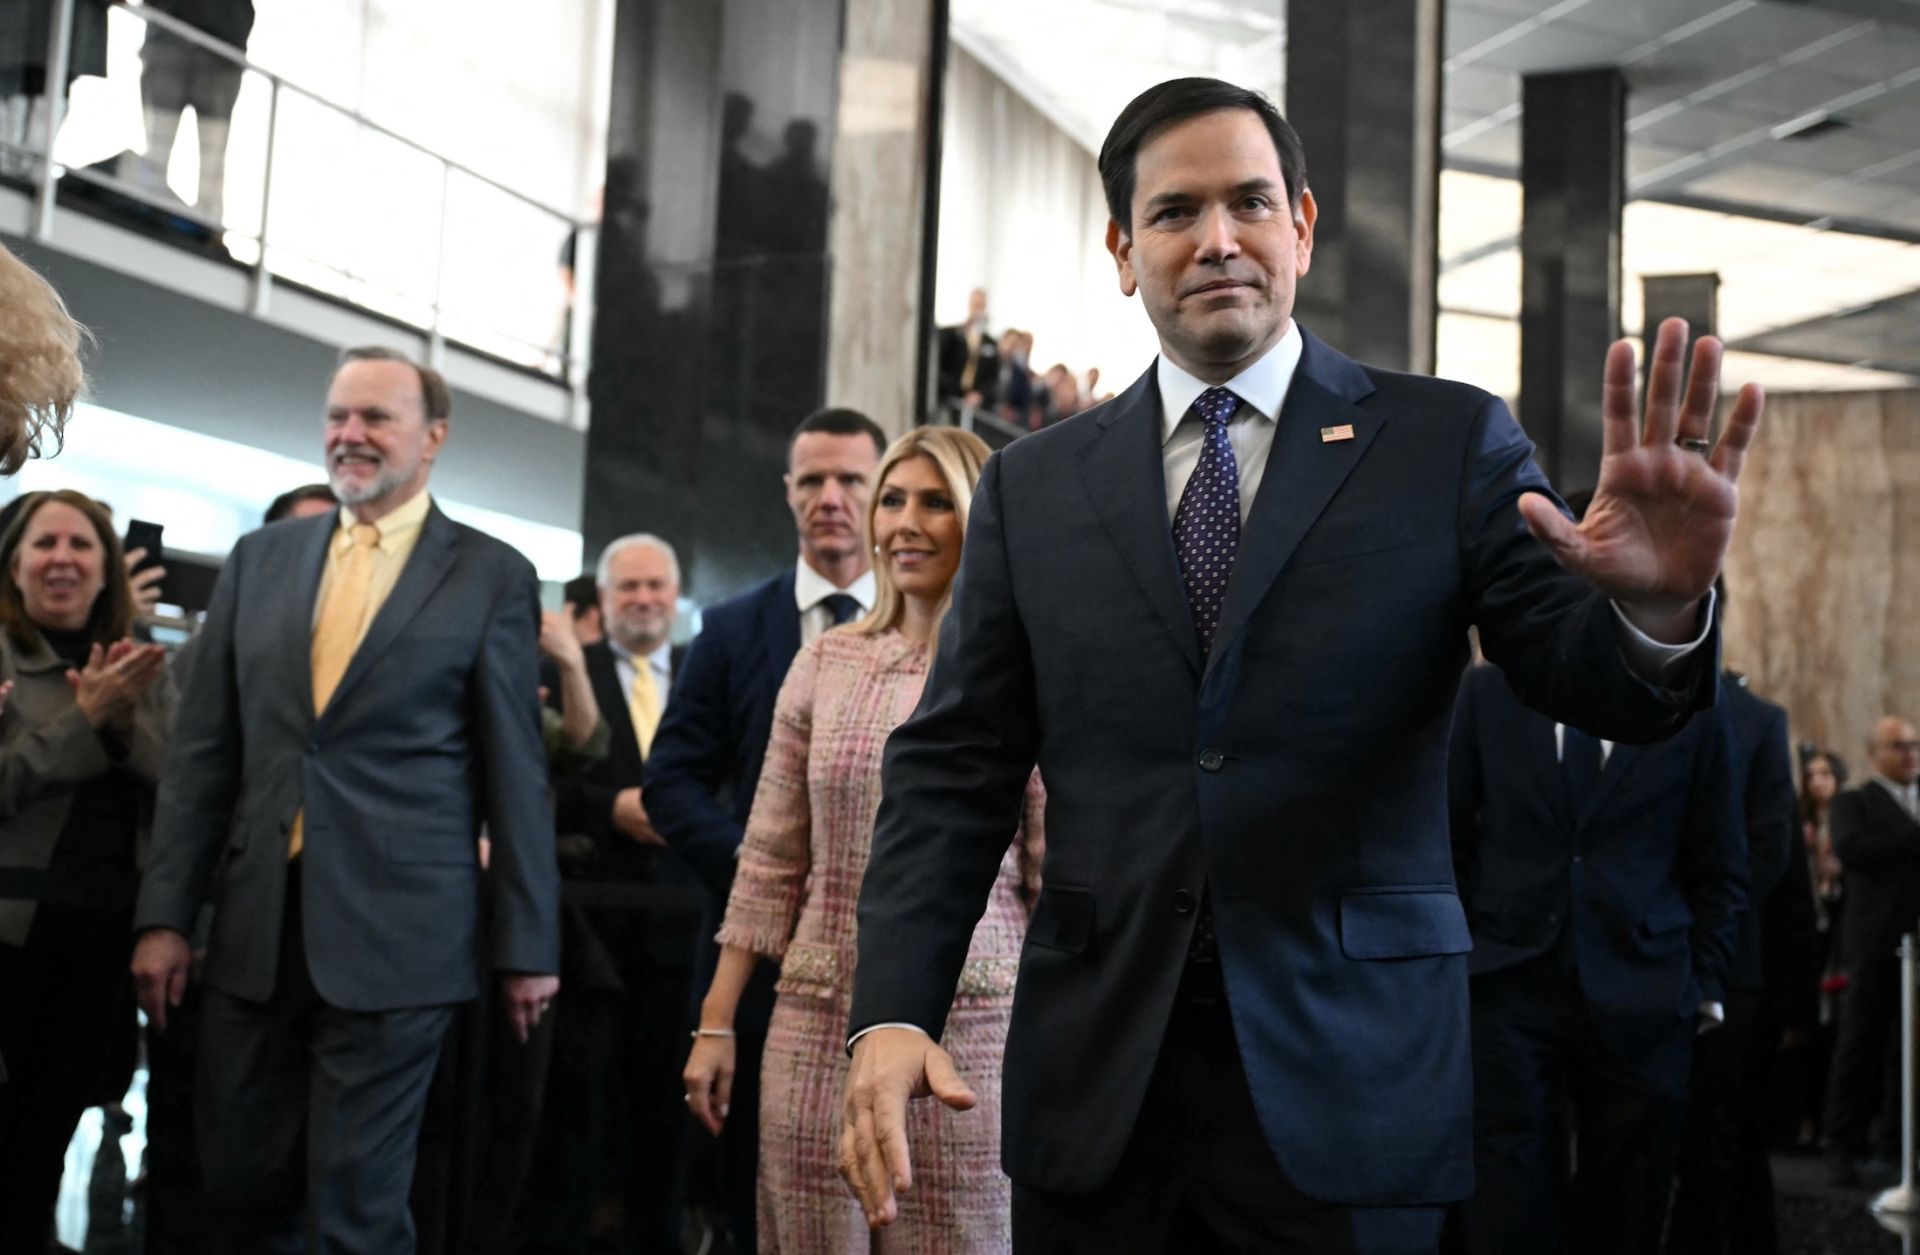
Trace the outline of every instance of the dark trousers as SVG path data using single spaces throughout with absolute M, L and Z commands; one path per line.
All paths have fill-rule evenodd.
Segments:
M 1824 1126 L 1832 1153 L 1854 1158 L 1864 1157 L 1877 1127 L 1881 1151 L 1890 1151 L 1898 1132 L 1898 1121 L 1879 1119 L 1887 1113 L 1889 1092 L 1896 1092 L 1897 1063 L 1895 1026 L 1899 1003 L 1899 965 L 1894 958 L 1877 957 L 1849 968 L 1850 984 L 1839 996 L 1839 1025 L 1830 1074 Z
M 544 1015 L 525 1043 L 520 1042 L 502 1005 L 489 989 L 476 1001 L 459 1008 L 443 1043 L 422 1120 L 411 1204 L 421 1255 L 501 1255 L 516 1249 L 518 1213 L 533 1156 L 552 1051 L 556 1016 Z
M 1063 1194 L 1015 1184 L 1013 1202 L 1014 1251 L 1019 1255 L 1206 1255 L 1216 1252 L 1258 1252 L 1262 1255 L 1430 1255 L 1436 1249 L 1444 1213 L 1440 1207 L 1349 1207 L 1308 1197 L 1292 1186 L 1280 1169 L 1258 1124 L 1216 966 L 1194 965 L 1184 982 L 1138 1119 L 1112 1177 L 1090 1194 Z
M 736 1010 L 736 1067 L 728 1118 L 718 1141 L 727 1220 L 732 1255 L 754 1255 L 757 1251 L 757 1224 L 756 1217 L 761 1067 L 775 999 L 778 966 L 770 963 L 757 964 Z
M 1658 1088 L 1602 1045 L 1576 978 L 1548 956 L 1472 978 L 1476 1193 L 1465 1209 L 1467 1238 L 1474 1255 L 1540 1255 L 1563 1251 L 1586 1255 L 1648 1255 L 1659 1250 L 1669 1199 L 1684 1096 Z M 1684 1036 L 1692 1027 L 1676 1015 L 1675 1032 Z
M 195 1134 L 193 1079 L 196 1069 L 203 988 L 190 982 L 181 1005 L 168 1011 L 169 1032 L 148 1031 L 146 1041 L 149 1075 L 147 1093 L 147 1147 L 145 1159 L 146 1218 L 145 1223 L 146 1255 L 203 1255 L 215 1245 L 213 1225 L 204 1202 L 204 1188 Z
M 1697 1038 L 1666 1249 L 1670 1255 L 1772 1255 L 1777 1249 L 1770 1164 L 1767 1157 L 1767 1085 L 1777 1033 L 1759 990 L 1735 990 L 1726 999 L 1724 1025 Z
M 0 1084 L 0 1252 L 41 1252 L 47 1248 L 68 1144 L 85 1109 L 120 1099 L 131 1076 L 136 1028 L 127 965 L 130 955 L 129 912 L 41 905 L 24 947 L 0 946 L 0 1058 L 5 1062 L 6 1080 Z
M 408 1205 L 422 1114 L 441 1043 L 456 1008 L 446 1006 L 355 1013 L 328 1005 L 313 988 L 305 955 L 297 871 L 291 873 L 275 988 L 267 1002 L 253 1003 L 210 988 L 205 991 L 196 1096 L 202 1161 L 209 1200 L 219 1209 L 224 1251 L 237 1255 L 412 1255 L 416 1234 Z

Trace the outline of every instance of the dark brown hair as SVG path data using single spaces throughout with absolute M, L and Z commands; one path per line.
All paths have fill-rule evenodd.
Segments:
M 4 571 L 4 579 L 0 579 L 0 626 L 16 646 L 29 649 L 41 636 L 40 627 L 28 615 L 13 567 L 33 517 L 47 504 L 61 503 L 82 513 L 93 526 L 100 548 L 104 584 L 90 612 L 86 630 L 95 642 L 106 645 L 128 637 L 134 620 L 134 603 L 119 537 L 115 534 L 110 516 L 95 500 L 73 489 L 35 492 L 25 496 L 0 541 L 0 571 Z
M 1229 109 L 1247 109 L 1259 117 L 1274 142 L 1291 208 L 1298 210 L 1307 187 L 1305 149 L 1297 133 L 1270 99 L 1261 93 L 1212 78 L 1194 77 L 1165 81 L 1140 94 L 1124 108 L 1110 130 L 1098 157 L 1098 167 L 1111 218 L 1129 239 L 1133 233 L 1131 214 L 1136 185 L 1138 153 L 1148 140 L 1164 128 L 1192 117 Z

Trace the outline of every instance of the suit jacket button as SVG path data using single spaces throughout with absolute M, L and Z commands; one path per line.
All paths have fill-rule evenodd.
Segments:
M 1172 896 L 1172 903 L 1176 914 L 1187 915 L 1193 912 L 1195 904 L 1194 896 L 1185 888 L 1176 890 Z
M 1208 772 L 1218 772 L 1224 763 L 1224 755 L 1216 749 L 1206 749 L 1199 755 L 1199 764 L 1202 769 Z

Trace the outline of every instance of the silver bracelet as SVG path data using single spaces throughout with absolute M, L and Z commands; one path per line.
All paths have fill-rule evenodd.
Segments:
M 733 1039 L 736 1035 L 735 1030 L 728 1028 L 696 1028 L 690 1032 L 690 1037 L 696 1040 L 703 1037 Z

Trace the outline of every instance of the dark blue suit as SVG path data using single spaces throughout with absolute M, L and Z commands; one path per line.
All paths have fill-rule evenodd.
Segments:
M 710 887 L 717 910 L 726 900 L 769 738 L 776 696 L 801 642 L 800 616 L 795 599 L 795 573 L 790 570 L 704 610 L 702 629 L 689 648 L 644 767 L 645 805 L 658 832 Z M 751 1255 L 756 1240 L 754 1214 L 760 1060 L 773 1003 L 774 965 L 760 964 L 736 1011 L 736 1072 L 729 1117 L 722 1139 L 727 1181 L 729 1223 L 736 1251 Z
M 1471 922 L 1477 1197 L 1470 1211 L 1476 1253 L 1558 1250 L 1564 1240 L 1581 1250 L 1654 1250 L 1658 1245 L 1700 1005 L 1725 1000 L 1748 876 L 1725 709 L 1698 715 L 1673 739 L 1651 746 L 1615 745 L 1582 806 L 1569 786 L 1551 719 L 1522 705 L 1498 671 L 1483 666 L 1462 681 L 1451 759 L 1452 826 L 1459 883 Z M 1580 1138 L 1579 1169 L 1562 1218 L 1554 1202 L 1555 1159 L 1564 1159 L 1564 1136 L 1555 1114 L 1562 1093 L 1568 1095 Z
M 1636 679 L 1620 652 L 1613 608 L 1558 565 L 1526 531 L 1515 506 L 1523 491 L 1548 491 L 1526 439 L 1499 399 L 1465 385 L 1365 368 L 1308 335 L 1241 542 L 1210 654 L 1201 654 L 1168 524 L 1159 395 L 1152 370 L 1114 401 L 1014 443 L 987 463 L 973 504 L 961 570 L 921 706 L 889 741 L 882 806 L 861 902 L 853 1028 L 901 1020 L 941 1033 L 973 927 L 1016 823 L 1021 792 L 1036 761 L 1048 786 L 1046 879 L 1027 936 L 1006 1056 L 1002 1156 L 1016 1185 L 1068 1196 L 1101 1190 L 1127 1151 L 1174 1011 L 1201 893 L 1210 892 L 1233 1034 L 1263 1141 L 1285 1178 L 1310 1198 L 1345 1204 L 1421 1205 L 1465 1197 L 1472 1184 L 1465 917 L 1454 889 L 1447 825 L 1445 754 L 1470 625 L 1531 701 L 1629 742 L 1669 736 L 1714 695 L 1711 667 L 1690 670 L 1677 694 Z

